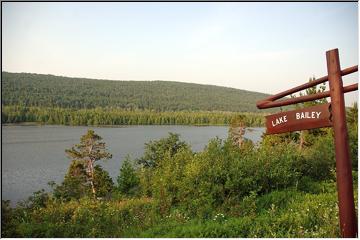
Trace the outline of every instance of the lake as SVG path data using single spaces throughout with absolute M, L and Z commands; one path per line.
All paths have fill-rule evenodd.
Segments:
M 128 153 L 132 159 L 142 156 L 144 149 L 144 144 L 150 141 L 165 137 L 171 132 L 180 134 L 180 138 L 190 144 L 194 151 L 201 151 L 206 145 L 210 139 L 217 137 L 223 139 L 227 139 L 228 127 L 224 126 L 206 126 L 202 127 L 192 126 L 140 126 L 106 127 L 64 126 L 45 125 L 33 126 L 8 125 L 2 127 L 2 196 L 3 200 L 11 200 L 13 207 L 16 202 L 25 199 L 34 192 L 43 188 L 49 190 L 48 181 L 54 181 L 59 184 L 63 179 L 69 165 L 70 161 L 65 154 L 65 150 L 80 142 L 80 137 L 86 133 L 88 129 L 93 129 L 97 134 L 101 136 L 106 144 L 109 151 L 114 157 L 101 164 L 109 173 L 115 182 L 118 175 L 121 163 Z M 245 132 L 245 137 L 255 142 L 260 142 L 264 128 L 251 128 Z

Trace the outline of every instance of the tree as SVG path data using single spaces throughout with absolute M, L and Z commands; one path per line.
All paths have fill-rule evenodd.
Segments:
M 54 189 L 54 197 L 58 199 L 62 199 L 63 200 L 68 201 L 72 199 L 79 199 L 84 196 L 88 195 L 90 192 L 90 188 L 87 175 L 85 166 L 83 162 L 78 160 L 72 160 L 67 173 L 62 184 L 57 186 L 55 183 L 50 183 Z
M 231 120 L 229 131 L 229 136 L 233 144 L 239 147 L 241 147 L 243 144 L 244 139 L 243 136 L 244 135 L 246 130 L 246 126 L 244 122 L 245 121 L 245 117 L 243 115 L 239 115 L 237 116 Z
M 67 173 L 61 185 L 57 185 L 53 182 L 49 183 L 53 188 L 54 190 L 53 194 L 55 198 L 60 199 L 64 201 L 68 201 L 72 199 L 79 199 L 90 194 L 91 194 L 91 186 L 88 180 L 88 175 L 86 172 L 85 166 L 82 161 L 73 160 L 70 165 Z M 109 174 L 98 165 L 94 166 L 94 184 L 96 191 L 96 197 L 104 197 L 111 193 L 113 189 L 113 182 Z
M 120 173 L 117 179 L 118 186 L 118 190 L 122 193 L 128 195 L 133 195 L 136 190 L 139 186 L 140 182 L 139 176 L 137 174 L 135 169 L 132 165 L 128 156 L 127 156 L 120 169 Z
M 96 189 L 96 197 L 104 197 L 109 196 L 109 195 L 112 191 L 114 187 L 114 184 L 108 172 L 103 169 L 100 165 L 97 165 L 93 168 L 95 168 L 94 175 L 94 185 Z
M 96 186 L 94 182 L 95 180 L 95 162 L 104 159 L 108 159 L 112 158 L 112 154 L 108 153 L 104 142 L 99 142 L 103 139 L 92 130 L 88 130 L 87 134 L 82 136 L 80 140 L 80 144 L 76 144 L 75 146 L 70 149 L 65 150 L 69 158 L 73 159 L 78 161 L 84 165 L 86 171 L 87 181 L 90 183 L 93 197 L 96 197 Z
M 163 138 L 157 141 L 149 141 L 151 142 L 145 144 L 145 151 L 144 156 L 137 160 L 138 164 L 139 164 L 146 168 L 153 168 L 157 166 L 159 162 L 160 161 L 164 158 L 165 154 L 170 154 L 170 156 L 174 156 L 180 149 L 188 147 L 188 146 L 184 141 L 180 141 L 179 138 L 179 134 L 169 133 L 169 135 L 167 138 Z

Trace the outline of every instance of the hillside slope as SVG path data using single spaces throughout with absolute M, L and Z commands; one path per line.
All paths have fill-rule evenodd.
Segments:
M 2 105 L 20 105 L 50 107 L 75 108 L 77 109 L 98 107 L 130 109 L 148 109 L 162 111 L 179 111 L 183 110 L 198 111 L 211 111 L 256 112 L 260 111 L 255 106 L 256 101 L 269 95 L 260 93 L 224 87 L 187 83 L 164 81 L 120 81 L 100 80 L 80 78 L 73 78 L 50 75 L 25 73 L 16 73 L 2 72 Z

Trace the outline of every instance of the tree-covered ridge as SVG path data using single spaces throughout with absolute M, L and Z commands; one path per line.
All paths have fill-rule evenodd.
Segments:
M 88 79 L 82 78 L 73 78 L 50 75 L 26 73 L 16 73 L 2 72 L 2 105 L 17 105 L 50 107 L 73 108 L 79 109 L 100 107 L 128 109 L 131 110 L 138 109 L 142 110 L 145 109 L 161 111 L 181 111 L 185 110 L 194 111 L 221 111 L 244 112 L 256 112 L 260 111 L 256 107 L 255 102 L 269 96 L 266 94 L 231 88 L 190 83 L 163 81 L 117 81 Z

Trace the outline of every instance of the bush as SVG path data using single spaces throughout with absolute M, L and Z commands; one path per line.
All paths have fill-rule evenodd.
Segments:
M 255 214 L 245 215 L 236 218 L 232 217 L 224 218 L 220 221 L 215 218 L 204 221 L 196 220 L 196 219 L 182 223 L 167 222 L 151 228 L 134 236 L 141 237 L 182 237 L 193 238 L 198 237 L 217 238 L 221 238 L 225 237 L 230 238 L 262 238 L 264 237 L 269 238 L 318 237 L 331 237 L 335 238 L 340 237 L 338 223 L 337 197 L 335 185 L 332 185 L 332 191 L 326 193 L 316 194 L 305 194 L 292 189 L 288 189 L 280 191 L 274 191 L 261 197 L 256 200 L 256 204 L 259 209 L 262 209 Z
M 168 155 L 164 157 L 154 171 L 151 187 L 153 195 L 159 202 L 165 214 L 168 212 L 171 206 L 180 207 L 193 216 L 198 216 L 204 218 L 210 218 L 213 210 L 221 206 L 225 203 L 230 204 L 240 200 L 248 195 L 252 192 L 262 194 L 269 192 L 275 189 L 282 189 L 290 186 L 294 186 L 298 183 L 301 173 L 295 166 L 302 158 L 301 154 L 294 145 L 279 145 L 272 147 L 265 145 L 256 150 L 251 144 L 246 148 L 238 148 L 233 145 L 230 140 L 224 142 L 219 139 L 213 139 L 208 145 L 204 151 L 196 154 L 187 149 L 181 150 L 172 156 Z
M 185 148 L 189 148 L 189 146 L 184 142 L 179 140 L 179 134 L 169 133 L 169 136 L 156 141 L 150 141 L 149 143 L 145 144 L 145 151 L 144 156 L 137 160 L 138 164 L 142 165 L 144 167 L 152 168 L 156 167 L 161 160 L 168 154 L 171 156 L 175 155 L 180 149 Z
M 130 231 L 141 230 L 151 224 L 158 219 L 154 215 L 154 211 L 153 202 L 149 199 L 145 198 L 129 200 L 108 202 L 98 201 L 88 198 L 83 198 L 79 201 L 72 200 L 64 203 L 53 202 L 48 204 L 47 206 L 36 211 L 29 212 L 28 218 L 18 221 L 13 230 L 13 235 L 9 235 L 9 232 L 4 232 L 4 236 L 9 237 L 17 236 L 20 237 L 116 237 L 122 237 L 131 228 L 133 229 Z

